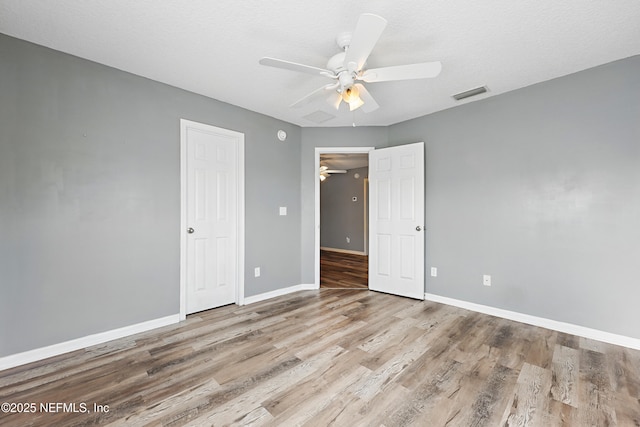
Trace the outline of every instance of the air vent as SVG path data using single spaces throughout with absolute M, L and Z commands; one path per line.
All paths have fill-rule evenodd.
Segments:
M 476 88 L 466 91 L 453 95 L 453 98 L 458 101 L 467 98 L 488 92 L 487 91 L 486 85 L 481 87 Z
M 325 122 L 332 119 L 337 117 L 333 115 L 320 110 L 317 111 L 312 113 L 305 116 L 303 117 L 306 119 L 310 121 L 314 122 L 318 124 Z

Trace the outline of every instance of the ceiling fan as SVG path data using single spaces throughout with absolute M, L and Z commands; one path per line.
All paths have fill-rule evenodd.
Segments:
M 279 59 L 264 57 L 258 62 L 262 65 L 327 77 L 334 81 L 314 91 L 292 104 L 291 108 L 297 108 L 323 98 L 331 105 L 338 109 L 342 101 L 348 104 L 351 112 L 361 107 L 363 112 L 371 112 L 380 107 L 363 84 L 358 82 L 372 83 L 403 80 L 430 78 L 436 77 L 441 72 L 441 63 L 437 61 L 370 69 L 365 69 L 365 63 L 386 26 L 387 21 L 380 16 L 364 12 L 359 18 L 354 33 L 346 32 L 338 35 L 336 42 L 343 51 L 330 58 L 325 69 Z
M 332 174 L 337 174 L 335 173 L 342 174 L 347 173 L 347 170 L 329 169 L 329 167 L 327 166 L 321 166 L 319 169 L 319 178 L 322 182 Z

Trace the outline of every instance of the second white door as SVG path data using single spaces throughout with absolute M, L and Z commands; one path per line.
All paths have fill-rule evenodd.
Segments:
M 244 138 L 243 134 L 198 123 L 182 120 L 182 136 L 186 149 L 186 230 L 181 231 L 186 235 L 186 314 L 209 309 L 232 303 L 237 302 L 238 228 L 237 220 L 238 212 L 238 153 Z

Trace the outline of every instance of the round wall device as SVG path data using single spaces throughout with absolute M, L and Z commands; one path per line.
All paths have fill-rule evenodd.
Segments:
M 277 135 L 278 139 L 281 141 L 285 141 L 287 136 L 286 132 L 283 130 L 278 130 Z

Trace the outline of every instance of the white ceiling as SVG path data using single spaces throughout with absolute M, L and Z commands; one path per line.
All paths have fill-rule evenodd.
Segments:
M 568 74 L 640 53 L 640 0 L 489 0 L 407 1 L 281 0 L 270 2 L 258 0 L 0 0 L 0 32 L 152 79 L 303 126 L 388 125 Z M 324 68 L 328 58 L 339 51 L 334 39 L 340 32 L 352 30 L 362 12 L 376 13 L 389 22 L 368 62 L 369 68 L 439 60 L 444 68 L 436 79 L 366 84 L 381 107 L 372 113 L 349 112 L 344 103 L 339 111 L 318 104 L 299 109 L 290 109 L 289 105 L 328 82 L 326 78 L 258 65 L 260 57 L 269 56 Z M 489 92 L 466 101 L 455 102 L 450 95 L 486 84 Z M 328 113 L 337 117 L 318 123 Z

